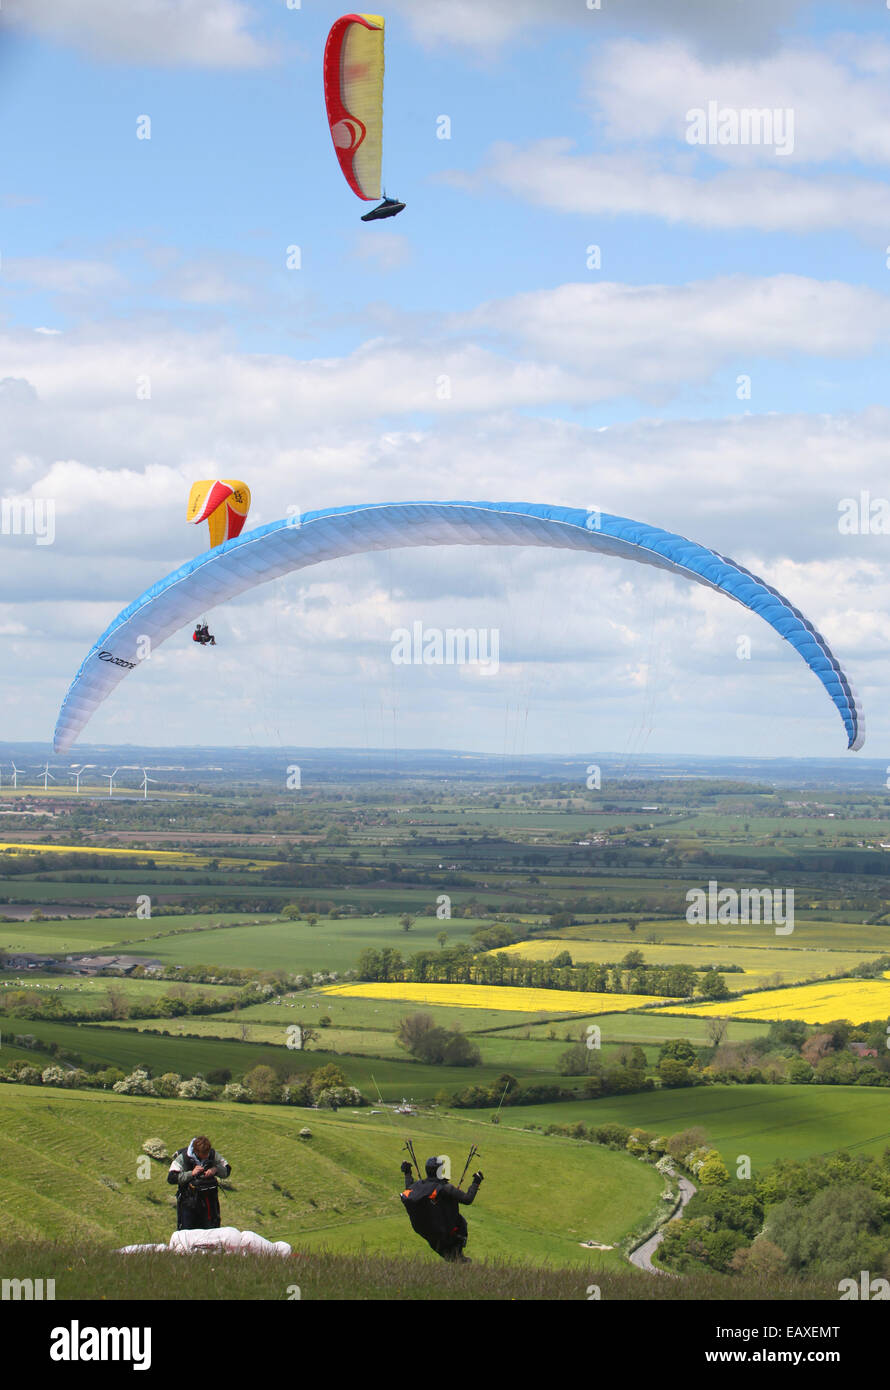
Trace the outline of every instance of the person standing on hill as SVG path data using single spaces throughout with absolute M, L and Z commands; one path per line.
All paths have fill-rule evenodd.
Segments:
M 168 1170 L 168 1183 L 177 1186 L 177 1230 L 212 1229 L 219 1228 L 221 1224 L 218 1182 L 218 1177 L 229 1178 L 231 1170 L 229 1163 L 213 1149 L 207 1136 L 200 1135 L 193 1138 L 188 1146 L 177 1151 Z
M 433 1250 L 443 1258 L 452 1262 L 470 1262 L 463 1252 L 468 1240 L 468 1224 L 459 1209 L 461 1204 L 471 1205 L 483 1180 L 482 1171 L 474 1172 L 468 1192 L 439 1178 L 440 1160 L 434 1156 L 425 1162 L 426 1177 L 410 1184 L 400 1195 L 414 1230 L 424 1238 Z M 412 1176 L 412 1165 L 406 1161 L 400 1165 L 405 1181 L 409 1183 Z

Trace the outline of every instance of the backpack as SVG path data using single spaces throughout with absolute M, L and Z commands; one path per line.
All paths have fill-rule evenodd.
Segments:
M 454 1228 L 453 1213 L 446 1209 L 453 1203 L 444 1203 L 438 1200 L 438 1184 L 435 1180 L 419 1180 L 400 1194 L 402 1203 L 405 1208 L 414 1231 L 431 1243 L 452 1237 Z

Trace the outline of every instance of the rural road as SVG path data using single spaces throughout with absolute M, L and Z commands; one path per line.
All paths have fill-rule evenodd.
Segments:
M 638 1267 L 650 1273 L 657 1274 L 663 1274 L 667 1272 L 653 1266 L 651 1258 L 654 1252 L 665 1236 L 663 1227 L 629 1255 L 630 1261 Z M 678 1217 L 696 1191 L 696 1188 L 689 1179 L 682 1176 L 679 1180 L 680 1203 L 676 1214 Z

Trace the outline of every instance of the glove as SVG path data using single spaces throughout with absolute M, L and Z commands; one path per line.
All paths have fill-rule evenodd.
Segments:
M 400 1166 L 403 1174 L 407 1177 L 411 1175 L 412 1171 L 412 1164 L 405 1159 Z
M 473 1183 L 477 1185 L 477 1186 L 481 1184 L 484 1178 L 483 1172 L 479 1171 L 475 1171 L 472 1176 Z

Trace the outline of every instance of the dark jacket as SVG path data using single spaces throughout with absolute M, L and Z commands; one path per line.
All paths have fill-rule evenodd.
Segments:
M 433 1179 L 421 1179 L 402 1192 L 402 1200 L 414 1230 L 424 1238 L 435 1252 L 447 1258 L 460 1253 L 467 1242 L 468 1230 L 466 1221 L 459 1206 L 472 1204 L 479 1189 L 479 1183 L 474 1180 L 466 1192 L 449 1182 Z
M 177 1186 L 177 1229 L 215 1229 L 221 1225 L 217 1177 L 229 1178 L 232 1166 L 212 1148 L 208 1157 L 202 1160 L 192 1153 L 190 1145 L 176 1152 L 167 1174 L 168 1183 Z M 196 1179 L 190 1175 L 197 1166 L 217 1168 L 217 1174 L 210 1178 L 202 1176 Z

